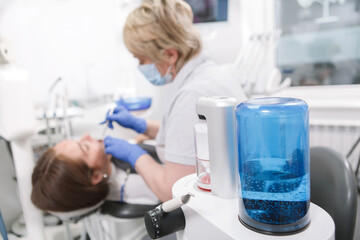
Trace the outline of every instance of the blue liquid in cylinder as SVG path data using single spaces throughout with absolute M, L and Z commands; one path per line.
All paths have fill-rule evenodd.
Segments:
M 249 100 L 238 105 L 236 110 L 239 163 L 239 217 L 242 223 L 251 228 L 268 233 L 284 233 L 297 231 L 303 229 L 310 221 L 308 212 L 310 204 L 309 149 L 308 127 L 308 108 L 306 103 L 300 99 L 286 98 L 264 98 Z
M 247 162 L 240 167 L 246 172 L 241 179 L 241 190 L 240 195 L 247 214 L 253 219 L 262 223 L 279 225 L 295 223 L 305 216 L 309 208 L 309 174 L 304 174 L 304 167 L 295 163 L 291 160 L 275 159 L 255 159 Z

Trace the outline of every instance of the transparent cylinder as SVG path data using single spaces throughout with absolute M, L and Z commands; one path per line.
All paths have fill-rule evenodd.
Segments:
M 199 188 L 207 191 L 211 191 L 210 167 L 209 154 L 208 133 L 207 124 L 208 123 L 204 120 L 200 120 L 200 122 L 195 124 L 194 128 L 195 134 L 195 138 L 196 160 L 197 180 L 197 184 Z
M 309 117 L 307 104 L 300 99 L 288 98 L 261 98 L 250 100 L 239 104 L 236 109 L 240 183 L 239 196 L 239 219 L 246 226 L 255 230 L 271 234 L 283 234 L 299 231 L 308 225 L 310 221 L 308 212 L 310 204 L 309 153 Z

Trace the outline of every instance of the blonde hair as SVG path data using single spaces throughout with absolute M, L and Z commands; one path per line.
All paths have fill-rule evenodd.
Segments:
M 179 56 L 174 68 L 178 72 L 186 62 L 196 55 L 201 51 L 202 45 L 199 34 L 192 22 L 193 18 L 193 13 L 190 6 L 184 0 L 144 0 L 141 6 L 132 11 L 127 18 L 123 32 L 125 44 L 128 49 L 132 54 L 148 58 L 156 63 L 168 60 L 164 54 L 165 49 L 177 49 Z

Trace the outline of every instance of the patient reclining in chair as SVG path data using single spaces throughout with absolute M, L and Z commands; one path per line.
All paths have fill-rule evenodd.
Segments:
M 33 187 L 31 197 L 32 202 L 40 209 L 54 213 L 60 213 L 92 208 L 100 205 L 105 200 L 118 201 L 135 204 L 155 204 L 159 202 L 157 198 L 148 187 L 140 175 L 132 174 L 129 167 L 118 168 L 115 163 L 121 163 L 121 160 L 113 159 L 111 155 L 106 154 L 103 142 L 90 137 L 89 135 L 85 135 L 79 141 L 66 140 L 59 143 L 53 147 L 48 149 L 38 160 L 32 175 L 32 183 Z

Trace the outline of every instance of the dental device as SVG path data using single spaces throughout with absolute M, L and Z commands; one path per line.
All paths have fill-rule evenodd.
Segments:
M 211 185 L 210 192 L 199 184 L 199 173 L 186 176 L 175 183 L 172 188 L 173 199 L 148 212 L 145 216 L 145 221 L 148 233 L 151 238 L 156 239 L 177 231 L 177 238 L 182 240 L 191 239 L 268 239 L 265 235 L 291 235 L 295 233 L 304 234 L 298 239 L 305 239 L 308 232 L 310 202 L 308 138 L 308 109 L 306 103 L 300 99 L 286 98 L 262 98 L 245 101 L 237 105 L 238 101 L 234 98 L 221 96 L 205 96 L 199 98 L 196 104 L 196 112 L 202 124 L 195 124 L 195 150 L 198 158 L 209 159 L 209 174 Z M 195 193 L 197 197 L 187 205 L 179 208 L 182 204 L 186 203 L 183 192 Z M 318 217 L 323 217 L 328 226 L 333 226 L 330 215 L 322 215 L 318 213 Z M 208 149 L 201 145 L 208 144 Z M 321 237 L 315 239 L 331 239 Z M 328 235 L 334 234 L 330 230 Z
M 105 136 L 108 126 L 109 121 L 106 121 L 105 126 L 103 130 L 102 137 L 105 138 Z M 114 108 L 115 110 L 116 105 L 112 105 L 109 110 L 109 114 L 107 115 L 112 115 L 114 112 Z
M 235 124 L 235 107 L 238 101 L 235 98 L 220 96 L 218 97 L 200 97 L 196 104 L 196 112 L 200 119 L 206 120 L 207 124 L 208 134 L 210 169 L 211 193 L 219 197 L 229 199 L 237 197 L 238 185 L 237 181 L 238 175 L 237 171 L 238 167 L 237 152 L 237 146 Z

